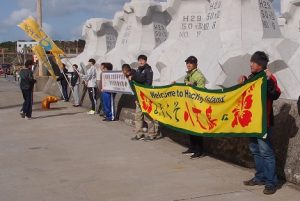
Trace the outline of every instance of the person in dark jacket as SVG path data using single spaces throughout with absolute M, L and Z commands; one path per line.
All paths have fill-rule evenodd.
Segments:
M 136 71 L 137 70 L 132 69 L 129 64 L 123 64 L 122 67 L 122 71 L 124 75 L 127 79 L 131 76 L 132 77 L 135 75 Z
M 80 104 L 79 86 L 80 81 L 78 71 L 78 65 L 75 64 L 72 66 L 74 70 L 72 74 L 70 75 L 72 75 L 71 80 L 71 85 L 73 89 L 74 106 L 74 107 L 78 107 Z
M 60 81 L 62 87 L 63 97 L 64 101 L 67 102 L 69 101 L 68 92 L 68 81 L 69 81 L 67 76 L 68 72 L 68 70 L 66 68 L 65 64 L 63 64 L 63 69 L 62 69 L 60 74 L 58 78 L 57 77 L 57 81 Z
M 250 186 L 261 185 L 265 185 L 265 190 L 264 188 L 263 193 L 268 195 L 276 193 L 278 180 L 277 179 L 276 170 L 275 157 L 270 138 L 272 134 L 272 127 L 274 124 L 273 101 L 278 99 L 281 93 L 281 91 L 277 84 L 277 80 L 267 67 L 269 59 L 265 52 L 258 51 L 253 54 L 250 61 L 251 75 L 247 77 L 245 76 L 241 76 L 238 81 L 241 85 L 249 78 L 253 77 L 260 73 L 265 72 L 267 77 L 267 115 L 267 133 L 261 138 L 252 138 L 249 147 L 252 154 L 254 158 L 256 172 L 254 177 L 250 180 L 244 181 L 244 185 Z
M 140 106 L 136 100 L 136 115 L 135 113 L 136 135 L 131 139 L 134 140 L 138 140 L 143 139 L 147 141 L 149 140 L 151 141 L 155 139 L 159 139 L 160 137 L 158 127 L 158 123 L 155 121 L 148 115 L 143 114 L 141 109 Z M 152 86 L 153 78 L 153 72 L 151 66 L 147 64 L 147 57 L 144 55 L 140 55 L 138 58 L 138 64 L 139 66 L 136 72 L 129 76 L 128 77 L 129 81 L 134 81 L 144 85 L 151 86 Z M 143 128 L 144 122 L 146 122 L 148 126 L 148 132 L 144 132 L 147 128 Z
M 33 74 L 31 70 L 32 65 L 34 65 L 34 62 L 31 60 L 27 60 L 25 63 L 25 68 L 21 69 L 20 74 L 20 88 L 21 88 L 24 101 L 22 109 L 20 113 L 22 118 L 29 119 L 31 119 L 32 115 L 32 109 L 33 95 L 33 91 L 34 83 L 37 81 L 33 78 Z

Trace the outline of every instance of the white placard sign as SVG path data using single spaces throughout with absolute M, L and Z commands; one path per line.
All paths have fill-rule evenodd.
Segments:
M 128 80 L 121 71 L 108 71 L 102 73 L 102 91 L 107 92 L 119 93 L 128 94 L 134 94 L 131 88 L 130 84 Z

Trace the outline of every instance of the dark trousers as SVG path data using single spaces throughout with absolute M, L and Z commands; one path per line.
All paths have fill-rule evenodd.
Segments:
M 68 85 L 63 84 L 62 87 L 63 96 L 64 100 L 68 101 L 69 100 L 68 95 Z
M 33 93 L 31 89 L 29 90 L 22 90 L 23 97 L 24 101 L 23 105 L 22 110 L 25 115 L 26 116 L 30 118 L 32 115 L 32 102 L 33 98 L 32 100 Z
M 102 92 L 100 91 L 98 91 L 99 105 L 98 111 L 96 112 L 100 113 L 103 112 L 103 104 L 102 101 L 103 103 L 102 98 Z
M 88 92 L 91 103 L 91 110 L 94 110 L 95 111 L 97 100 L 97 88 L 95 87 L 88 87 Z
M 195 152 L 199 153 L 203 153 L 203 137 L 192 135 L 190 135 L 190 149 L 194 151 Z

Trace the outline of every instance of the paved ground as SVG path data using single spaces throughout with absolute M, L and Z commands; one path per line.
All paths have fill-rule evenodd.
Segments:
M 41 111 L 39 103 L 34 105 L 33 120 L 21 119 L 18 113 L 22 100 L 17 86 L 0 78 L 0 201 L 222 201 L 299 201 L 300 192 L 294 189 L 291 184 L 285 184 L 275 195 L 267 196 L 262 194 L 263 187 L 246 187 L 242 185 L 242 181 L 249 178 L 253 175 L 253 171 L 208 157 L 195 160 L 191 160 L 186 156 L 180 154 L 185 148 L 166 139 L 153 142 L 134 141 L 129 140 L 133 129 L 119 122 L 102 122 L 98 116 L 89 116 L 85 114 L 86 110 L 82 108 L 73 108 L 70 103 L 59 102 L 53 105 L 55 108 L 49 111 Z M 44 95 L 40 93 L 35 93 L 35 102 L 39 102 Z

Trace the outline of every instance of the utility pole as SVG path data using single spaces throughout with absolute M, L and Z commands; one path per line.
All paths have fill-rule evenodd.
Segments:
M 4 53 L 5 49 L 3 47 L 2 52 L 2 60 L 3 58 L 2 64 L 6 63 L 5 62 L 5 54 Z
M 37 20 L 40 27 L 41 29 L 42 27 L 42 0 L 37 0 L 36 3 L 36 4 Z M 40 60 L 38 65 L 39 67 L 38 72 L 39 70 L 38 75 L 40 76 L 44 76 L 45 74 L 43 68 L 42 63 Z

